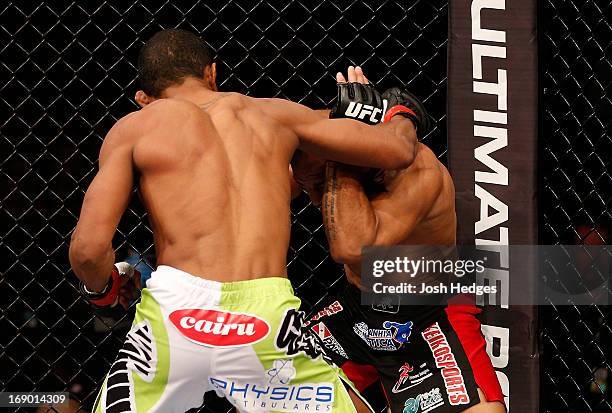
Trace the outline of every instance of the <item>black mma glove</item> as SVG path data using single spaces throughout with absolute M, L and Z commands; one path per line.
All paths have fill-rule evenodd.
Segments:
M 418 137 L 424 137 L 431 128 L 431 121 L 423 104 L 418 98 L 403 88 L 396 87 L 388 89 L 381 95 L 372 84 L 362 84 L 355 82 L 337 84 L 338 92 L 337 101 L 330 113 L 330 118 L 351 118 L 372 125 L 382 122 L 388 122 L 393 116 L 400 115 L 410 119 L 417 130 Z
M 382 122 L 386 107 L 387 107 L 380 93 L 370 84 L 362 84 L 355 82 L 338 83 L 337 88 L 338 92 L 336 104 L 331 110 L 330 114 L 330 118 L 348 118 L 357 120 L 372 125 Z
M 419 99 L 404 88 L 394 87 L 385 91 L 382 95 L 382 97 L 387 105 L 387 109 L 383 118 L 383 122 L 388 122 L 393 116 L 400 115 L 410 119 L 413 123 L 417 131 L 417 136 L 420 138 L 426 135 L 431 130 L 431 120 L 423 104 Z

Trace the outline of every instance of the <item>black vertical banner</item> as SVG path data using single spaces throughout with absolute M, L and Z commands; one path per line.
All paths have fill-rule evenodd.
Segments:
M 465 245 L 475 244 L 489 256 L 485 278 L 501 286 L 501 294 L 492 302 L 480 303 L 485 309 L 482 320 L 488 350 L 505 394 L 510 411 L 528 413 L 539 411 L 539 375 L 537 337 L 537 307 L 509 305 L 514 294 L 535 294 L 535 277 L 533 287 L 513 284 L 513 274 L 535 274 L 535 259 L 514 260 L 505 245 L 514 244 L 537 245 L 537 132 L 538 128 L 537 43 L 537 0 L 450 0 L 448 63 L 448 136 L 450 169 L 456 186 L 458 227 L 458 243 Z

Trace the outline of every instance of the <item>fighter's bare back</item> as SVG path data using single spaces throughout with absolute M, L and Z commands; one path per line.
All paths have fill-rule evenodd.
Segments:
M 298 141 L 290 133 L 263 115 L 251 99 L 235 94 L 223 94 L 199 105 L 187 101 L 173 100 L 155 102 L 140 111 L 149 132 L 134 143 L 134 165 L 141 173 L 139 185 L 143 200 L 149 213 L 155 240 L 158 264 L 169 265 L 208 279 L 227 281 L 237 279 L 286 274 L 285 259 L 289 236 L 289 205 L 290 191 L 287 166 Z

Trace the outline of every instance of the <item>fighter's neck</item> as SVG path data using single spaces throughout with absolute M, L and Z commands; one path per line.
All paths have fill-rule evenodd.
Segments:
M 188 100 L 197 104 L 207 101 L 215 97 L 219 93 L 206 87 L 201 80 L 193 78 L 187 78 L 180 85 L 172 86 L 166 89 L 163 94 L 164 98 Z

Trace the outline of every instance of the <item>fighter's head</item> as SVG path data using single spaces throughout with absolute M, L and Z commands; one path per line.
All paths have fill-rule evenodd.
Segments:
M 201 38 L 190 32 L 178 29 L 169 29 L 158 32 L 147 41 L 140 50 L 138 58 L 138 77 L 142 90 L 137 93 L 135 99 L 141 107 L 156 99 L 164 97 L 164 91 L 173 86 L 180 86 L 188 78 L 198 79 L 204 87 L 213 90 L 217 90 L 216 81 L 216 66 L 213 60 L 213 53 L 211 49 Z

